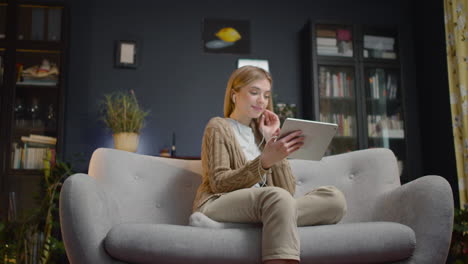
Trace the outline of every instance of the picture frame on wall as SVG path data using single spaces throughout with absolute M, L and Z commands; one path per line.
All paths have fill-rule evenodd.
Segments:
M 237 68 L 248 65 L 255 66 L 263 69 L 267 71 L 268 72 L 270 72 L 269 68 L 269 64 L 268 60 L 262 59 L 244 59 L 240 58 L 237 62 Z
M 204 19 L 203 22 L 202 38 L 204 51 L 208 53 L 219 53 L 242 54 L 250 54 L 250 22 L 247 20 L 237 20 L 215 19 Z
M 137 68 L 137 50 L 137 42 L 133 40 L 119 40 L 117 41 L 116 42 L 115 63 L 115 67 L 120 68 L 133 68 L 133 69 Z

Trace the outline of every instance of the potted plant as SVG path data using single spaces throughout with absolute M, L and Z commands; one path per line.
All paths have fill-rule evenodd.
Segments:
M 140 106 L 133 90 L 128 91 L 130 92 L 115 92 L 104 95 L 104 99 L 101 104 L 102 108 L 102 119 L 106 125 L 113 133 L 114 143 L 115 148 L 118 149 L 132 152 L 136 152 L 138 145 L 140 132 L 144 125 L 144 119 L 149 113 L 148 111 L 144 111 Z
M 44 264 L 63 263 L 64 258 L 66 259 L 64 246 L 61 239 L 59 218 L 58 214 L 59 196 L 63 181 L 69 176 L 74 173 L 70 163 L 58 160 L 53 162 L 49 155 L 45 161 L 46 165 L 44 172 L 44 176 L 41 180 L 41 187 L 40 191 L 37 195 L 39 206 L 27 212 L 17 219 L 14 217 L 0 221 L 0 263 L 10 264 L 19 263 L 39 263 Z M 9 210 L 15 210 L 10 207 Z
M 280 122 L 281 126 L 288 117 L 294 118 L 296 115 L 296 111 L 297 109 L 296 104 L 290 104 L 281 102 L 277 100 L 277 96 L 275 93 L 273 103 L 274 101 L 273 107 L 274 111 L 278 116 L 280 120 Z
M 449 255 L 447 263 L 459 264 L 468 263 L 468 208 L 462 208 L 460 209 L 456 208 L 454 214 L 454 220 L 453 231 L 452 235 Z

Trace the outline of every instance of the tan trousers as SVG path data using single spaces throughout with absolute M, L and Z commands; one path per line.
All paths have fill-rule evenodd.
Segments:
M 313 190 L 298 199 L 293 198 L 290 193 L 283 189 L 278 187 L 249 188 L 237 190 L 209 200 L 198 210 L 214 220 L 221 222 L 254 223 L 263 223 L 262 238 L 262 260 L 281 259 L 300 260 L 300 243 L 297 226 L 332 224 L 339 222 L 346 212 L 346 202 L 343 193 L 332 186 L 325 186 Z

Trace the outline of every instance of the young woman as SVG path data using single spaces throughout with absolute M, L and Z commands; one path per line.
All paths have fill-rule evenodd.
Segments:
M 293 197 L 296 184 L 286 157 L 304 145 L 300 130 L 278 139 L 280 123 L 278 117 L 272 110 L 272 101 L 271 97 L 272 79 L 269 73 L 258 67 L 245 66 L 233 71 L 227 85 L 224 104 L 224 118 L 216 117 L 211 119 L 205 129 L 202 146 L 203 181 L 197 192 L 194 204 L 194 211 L 199 211 L 218 222 L 263 223 L 262 242 L 262 259 L 264 263 L 272 264 L 281 263 L 298 263 L 300 259 L 300 244 L 297 226 L 325 224 L 333 224 L 340 221 L 346 210 L 346 202 L 342 193 L 333 186 L 324 186 L 311 191 L 304 196 L 296 199 Z

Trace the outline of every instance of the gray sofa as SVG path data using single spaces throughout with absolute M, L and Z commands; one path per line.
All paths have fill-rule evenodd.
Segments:
M 141 155 L 112 149 L 97 149 L 90 160 L 89 174 L 74 174 L 64 182 L 60 198 L 60 216 L 62 233 L 69 259 L 73 264 L 82 263 L 98 264 L 117 263 L 151 263 L 170 264 L 175 263 L 231 264 L 261 263 L 261 225 L 232 225 L 215 222 L 197 213 L 191 217 L 191 208 L 196 189 L 200 183 L 201 161 L 181 160 Z M 369 149 L 326 157 L 319 162 L 296 160 L 289 160 L 297 181 L 296 196 L 300 196 L 312 189 L 324 185 L 334 185 L 344 192 L 348 203 L 348 213 L 338 225 L 300 227 L 301 249 L 301 263 L 415 263 L 428 264 L 445 263 L 450 242 L 453 219 L 453 198 L 450 186 L 446 180 L 439 176 L 425 176 L 401 186 L 396 159 L 393 153 L 386 149 Z

